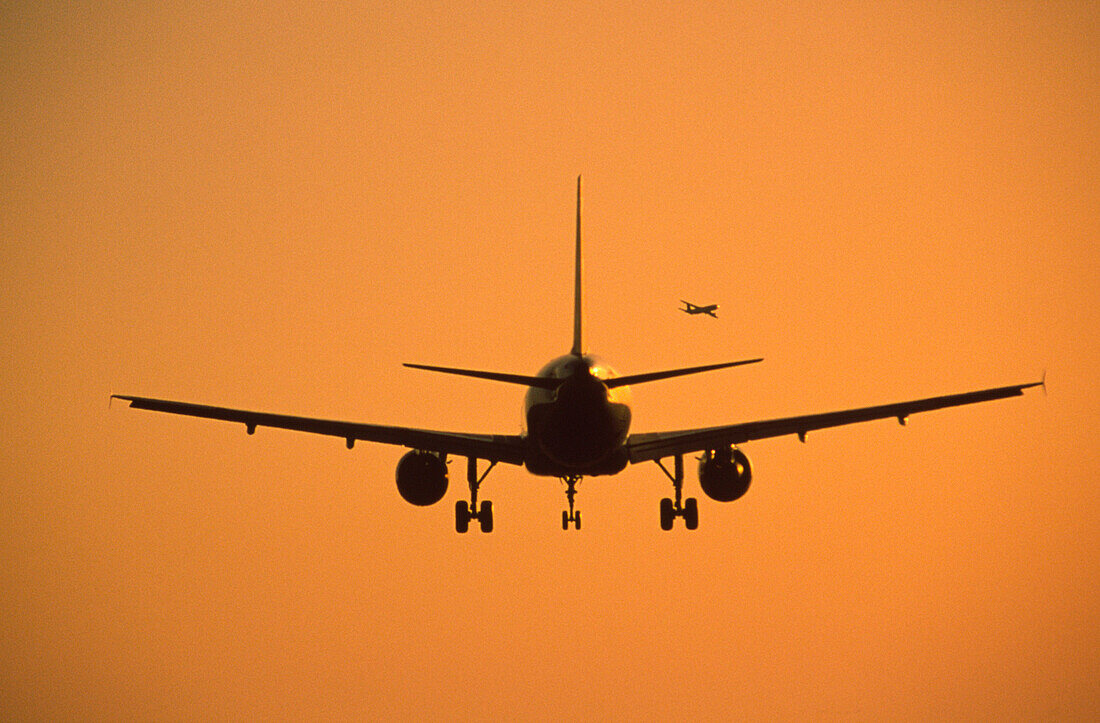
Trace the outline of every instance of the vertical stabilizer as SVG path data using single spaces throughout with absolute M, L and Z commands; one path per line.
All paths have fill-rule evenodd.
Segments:
M 574 319 L 574 333 L 571 353 L 576 356 L 581 356 L 584 352 L 582 341 L 582 247 L 581 224 L 582 200 L 582 178 L 578 175 L 577 182 L 576 236 L 575 261 Z

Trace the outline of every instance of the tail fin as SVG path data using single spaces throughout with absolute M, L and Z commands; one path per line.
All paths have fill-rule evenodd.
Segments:
M 582 200 L 582 178 L 578 175 L 577 182 L 576 238 L 575 260 L 574 319 L 574 333 L 571 354 L 581 356 L 584 352 L 582 341 L 582 247 L 581 224 Z

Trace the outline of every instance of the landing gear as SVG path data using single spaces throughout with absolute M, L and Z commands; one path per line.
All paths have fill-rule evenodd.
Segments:
M 456 503 L 455 515 L 456 519 L 456 532 L 465 534 L 469 529 L 470 520 L 475 519 L 479 522 L 481 531 L 487 533 L 493 531 L 493 518 L 492 503 L 488 501 L 481 501 L 480 510 L 474 511 L 467 502 L 461 500 Z
M 675 455 L 674 473 L 670 473 L 660 460 L 654 460 L 674 485 L 674 500 L 669 498 L 663 498 L 660 503 L 660 523 L 661 529 L 667 531 L 672 529 L 675 517 L 683 517 L 686 529 L 695 530 L 698 526 L 698 507 L 696 498 L 689 498 L 682 501 L 682 489 L 684 476 L 682 455 Z
M 482 501 L 479 509 L 477 500 L 479 486 L 496 463 L 491 461 L 489 466 L 479 478 L 477 472 L 477 459 L 470 457 L 468 462 L 467 478 L 471 495 L 471 502 L 457 501 L 455 507 L 455 528 L 458 533 L 466 533 L 469 529 L 470 520 L 477 520 L 483 533 L 492 532 L 494 525 L 492 503 L 488 501 Z
M 578 531 L 581 526 L 581 516 L 579 511 L 575 511 L 574 506 L 574 500 L 576 493 L 576 486 L 581 480 L 581 476 L 577 475 L 571 475 L 560 478 L 566 485 L 566 493 L 569 509 L 562 512 L 562 527 L 564 531 L 568 529 L 571 522 Z

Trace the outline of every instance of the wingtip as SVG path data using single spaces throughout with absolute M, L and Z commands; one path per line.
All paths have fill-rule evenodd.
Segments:
M 1042 389 L 1044 396 L 1047 396 L 1046 373 L 1045 369 L 1039 381 L 1027 383 L 1018 386 L 1018 389 L 1022 391 L 1028 389 L 1038 387 Z

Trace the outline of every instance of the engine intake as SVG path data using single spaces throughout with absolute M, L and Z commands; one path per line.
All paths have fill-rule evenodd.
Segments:
M 396 481 L 399 493 L 404 500 L 414 505 L 425 506 L 436 504 L 445 494 L 448 487 L 448 472 L 445 458 L 435 453 L 416 450 L 407 453 L 400 460 L 396 469 Z
M 744 453 L 734 447 L 713 450 L 708 450 L 700 460 L 699 471 L 700 485 L 707 496 L 717 501 L 727 502 L 736 500 L 743 496 L 750 486 L 752 475 L 750 461 Z

